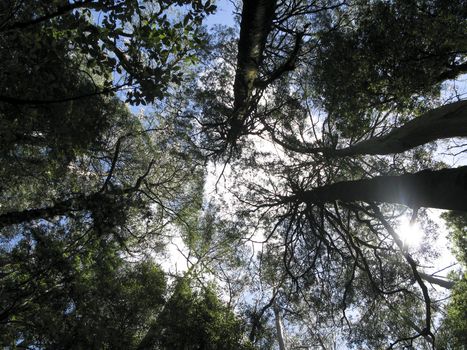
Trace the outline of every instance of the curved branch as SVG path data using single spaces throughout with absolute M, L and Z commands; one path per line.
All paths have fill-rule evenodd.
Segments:
M 27 21 L 21 22 L 17 22 L 7 26 L 0 30 L 1 32 L 6 31 L 26 28 L 30 26 L 35 25 L 40 23 L 66 14 L 76 9 L 93 7 L 95 5 L 99 5 L 93 0 L 84 0 L 82 1 L 78 1 L 66 4 L 66 5 L 58 7 L 55 12 L 46 13 L 45 15 L 36 17 L 36 18 Z

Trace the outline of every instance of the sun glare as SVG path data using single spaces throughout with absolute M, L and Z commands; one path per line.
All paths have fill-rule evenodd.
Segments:
M 419 224 L 415 222 L 415 223 L 411 224 L 409 218 L 403 218 L 400 222 L 397 231 L 405 246 L 414 247 L 419 245 L 423 239 L 424 233 L 422 229 Z

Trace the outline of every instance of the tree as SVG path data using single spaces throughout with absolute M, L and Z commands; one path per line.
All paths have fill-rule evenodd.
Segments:
M 78 92 L 70 94 L 66 89 L 62 90 L 60 80 L 56 75 L 50 74 L 47 83 L 51 83 L 57 87 L 52 96 L 43 93 L 39 90 L 29 89 L 29 93 L 25 95 L 25 89 L 7 89 L 0 92 L 0 101 L 15 105 L 39 105 L 78 99 L 82 97 L 115 92 L 123 88 L 126 90 L 126 100 L 136 104 L 153 102 L 157 98 L 162 98 L 169 82 L 181 82 L 181 69 L 184 60 L 192 60 L 195 49 L 201 42 L 200 24 L 205 15 L 211 13 L 216 8 L 210 2 L 196 1 L 158 2 L 148 1 L 141 3 L 135 0 L 122 1 L 118 2 L 85 0 L 73 2 L 61 0 L 44 3 L 40 1 L 33 1 L 16 3 L 4 3 L 0 9 L 3 18 L 1 30 L 4 50 L 8 49 L 11 54 L 18 50 L 18 57 L 28 57 L 42 67 L 55 53 L 56 46 L 78 59 L 89 73 L 99 77 L 92 90 L 83 94 Z M 16 71 L 22 78 L 29 72 L 13 62 L 14 67 L 5 66 L 2 76 L 10 78 L 4 82 L 8 84 Z M 44 40 L 54 42 L 53 46 L 48 45 L 47 57 L 40 56 Z M 179 18 L 170 18 L 169 13 L 180 9 L 181 13 Z M 23 56 L 19 53 L 25 49 L 29 50 L 27 55 Z M 58 60 L 63 59 L 62 52 L 58 52 Z
M 18 348 L 138 348 L 143 337 L 160 313 L 166 297 L 166 276 L 155 263 L 144 257 L 161 249 L 165 243 L 164 238 L 186 223 L 185 219 L 199 212 L 203 176 L 202 159 L 190 140 L 188 131 L 181 122 L 174 123 L 174 112 L 167 107 L 171 101 L 167 98 L 163 109 L 154 108 L 153 115 L 134 115 L 115 93 L 123 87 L 130 88 L 125 99 L 134 104 L 151 102 L 166 95 L 169 84 L 180 82 L 179 69 L 193 59 L 192 51 L 202 43 L 197 33 L 202 17 L 215 8 L 208 2 L 146 3 L 137 2 L 53 1 L 46 4 L 31 2 L 4 4 L 0 43 L 3 64 L 0 74 L 3 78 L 0 88 L 1 158 L 1 196 L 0 292 L 3 303 L 0 307 L 2 346 Z M 235 316 L 212 295 L 204 297 L 213 304 L 202 308 L 196 303 L 195 310 L 227 316 L 228 322 L 206 326 L 210 339 L 228 334 L 222 326 L 232 323 L 236 328 Z M 168 18 L 166 14 L 178 6 L 187 12 L 180 18 Z M 113 73 L 120 77 L 123 83 L 114 83 Z M 166 316 L 165 322 L 182 322 Z M 240 332 L 228 335 L 240 339 Z
M 332 147 L 317 147 L 312 144 L 302 143 L 291 135 L 273 135 L 274 141 L 285 148 L 299 153 L 310 154 L 322 153 L 328 156 L 339 157 L 365 155 L 369 154 L 374 155 L 386 155 L 405 152 L 419 146 L 442 139 L 446 139 L 465 136 L 465 122 L 466 116 L 465 111 L 466 101 L 462 100 L 457 102 L 451 103 L 429 111 L 406 123 L 401 126 L 391 129 L 388 133 L 357 142 L 349 146 L 336 149 Z
M 442 97 L 447 103 L 439 102 L 441 83 L 449 79 L 455 79 L 465 71 L 465 7 L 462 2 L 363 2 L 304 2 L 286 4 L 282 2 L 268 3 L 273 22 L 260 20 L 266 8 L 246 2 L 242 6 L 236 65 L 232 71 L 228 61 L 234 58 L 227 43 L 221 48 L 225 55 L 205 80 L 226 82 L 225 76 L 236 77 L 231 89 L 216 90 L 215 83 L 208 84 L 200 98 L 199 110 L 192 110 L 206 135 L 207 152 L 224 155 L 237 169 L 232 186 L 239 210 L 250 213 L 255 228 L 262 225 L 265 239 L 281 248 L 273 254 L 282 254 L 285 269 L 293 286 L 302 292 L 302 299 L 308 292 L 329 300 L 319 310 L 335 319 L 337 312 L 343 312 L 341 322 L 348 327 L 349 339 L 353 330 L 361 326 L 359 343 L 371 347 L 434 344 L 433 301 L 426 281 L 436 282 L 421 270 L 422 252 L 409 252 L 397 234 L 395 218 L 407 211 L 401 204 L 413 208 L 413 220 L 424 214 L 418 207 L 453 209 L 457 202 L 465 210 L 461 203 L 466 187 L 461 168 L 438 170 L 443 167 L 432 160 L 429 143 L 444 138 L 462 137 L 465 126 L 465 101 Z M 364 309 L 368 307 L 382 319 L 372 325 L 365 321 Z M 349 320 L 344 312 L 348 309 L 358 313 L 357 320 Z M 266 144 L 280 147 L 278 152 L 259 150 Z M 377 333 L 377 327 L 392 329 L 389 333 Z M 250 49 L 251 37 L 255 39 L 255 52 Z M 247 63 L 251 75 L 242 74 Z M 450 179 L 450 175 L 459 174 L 458 182 Z M 237 101 L 247 104 L 240 112 Z M 414 314 L 404 314 L 401 304 Z M 316 110 L 323 112 L 323 117 L 316 117 Z M 369 157 L 372 155 L 390 155 L 390 157 Z M 317 297 L 310 304 L 322 301 Z M 239 73 L 244 83 L 239 85 Z M 452 287 L 452 283 L 437 283 Z
M 3 275 L 1 282 L 3 306 L 13 306 L 2 310 L 2 337 L 1 345 L 22 348 L 35 347 L 61 349 L 110 348 L 117 349 L 174 349 L 197 348 L 228 349 L 251 348 L 242 340 L 242 323 L 230 309 L 222 304 L 212 287 L 195 292 L 186 277 L 177 282 L 172 290 L 166 288 L 166 275 L 151 261 L 128 262 L 120 256 L 117 242 L 104 243 L 96 239 L 91 242 L 78 242 L 74 236 L 73 251 L 61 232 L 52 235 L 50 228 L 43 228 L 43 233 L 37 228 L 31 235 L 42 235 L 33 247 L 33 237 L 15 246 L 12 252 L 2 251 L 2 259 L 8 267 L 9 273 Z
M 2 259 L 7 268 L 2 277 L 2 335 L 1 345 L 5 347 L 29 348 L 33 347 L 63 349 L 107 348 L 128 349 L 135 348 L 139 341 L 140 337 L 152 319 L 160 310 L 164 302 L 165 286 L 165 276 L 157 266 L 149 262 L 141 262 L 132 266 L 118 256 L 118 246 L 111 242 L 106 245 L 96 239 L 92 242 L 74 241 L 72 247 L 64 237 L 62 232 L 44 234 L 38 228 L 32 234 L 41 237 L 37 242 L 32 237 L 23 240 L 9 252 L 2 251 Z
M 176 282 L 174 290 L 161 313 L 137 349 L 246 349 L 250 348 L 242 339 L 241 323 L 229 309 L 222 305 L 211 286 L 198 292 L 194 291 L 186 279 L 182 279 Z
M 196 154 L 181 154 L 171 145 L 188 150 L 189 145 L 169 131 L 171 125 L 160 122 L 157 129 L 143 128 L 141 123 L 117 100 L 110 100 L 107 105 L 115 107 L 105 111 L 111 115 L 108 129 L 100 130 L 100 141 L 63 164 L 61 159 L 44 157 L 44 166 L 49 158 L 62 172 L 60 177 L 55 173 L 44 174 L 14 173 L 3 177 L 4 183 L 1 233 L 2 239 L 0 284 L 3 303 L 1 308 L 2 328 L 8 336 L 5 340 L 5 347 L 22 341 L 24 346 L 34 346 L 60 348 L 86 348 L 91 347 L 134 348 L 163 302 L 164 286 L 164 274 L 152 265 L 132 268 L 124 255 L 143 254 L 149 245 L 153 250 L 165 244 L 158 236 L 169 231 L 167 226 L 176 224 L 179 218 L 196 207 L 197 187 L 202 180 L 202 171 L 196 164 Z M 27 171 L 32 171 L 27 160 L 20 163 Z M 41 155 L 41 148 L 37 147 L 37 154 Z
M 388 2 L 384 1 L 372 2 L 362 1 L 349 4 L 348 10 L 340 12 L 335 18 L 325 13 L 324 25 L 331 30 L 323 31 L 320 36 L 313 68 L 312 84 L 325 109 L 341 124 L 344 133 L 347 127 L 350 132 L 359 132 L 358 128 L 371 120 L 372 109 L 385 110 L 404 110 L 413 112 L 438 95 L 443 81 L 454 78 L 466 72 L 465 55 L 465 4 L 461 1 L 402 1 Z M 425 101 L 419 97 L 426 97 Z
M 436 230 L 425 207 L 465 211 L 466 166 L 451 168 L 435 159 L 434 141 L 466 136 L 465 102 L 457 91 L 450 95 L 444 83 L 454 84 L 465 71 L 465 4 L 461 1 L 244 1 L 238 9 L 240 29 L 209 33 L 214 43 L 205 45 L 201 19 L 215 9 L 209 1 L 150 2 L 130 1 L 84 1 L 23 2 L 3 5 L 0 44 L 4 67 L 0 69 L 1 174 L 0 257 L 5 263 L 0 271 L 0 288 L 6 302 L 0 311 L 9 346 L 70 347 L 68 340 L 78 347 L 171 348 L 200 348 L 303 347 L 315 342 L 324 348 L 343 339 L 353 348 L 378 348 L 455 346 L 462 341 L 463 281 L 432 276 L 423 266 L 436 254 L 433 243 Z M 172 235 L 180 235 L 186 243 L 188 272 L 184 277 L 164 275 L 148 258 Z M 228 177 L 232 183 L 220 204 L 212 201 L 204 183 L 209 161 L 225 161 L 218 180 Z M 425 227 L 425 244 L 418 248 L 408 247 L 398 233 L 398 222 L 407 215 Z M 451 288 L 453 297 L 444 326 L 438 331 L 438 317 L 446 307 L 432 286 Z M 206 280 L 219 279 L 229 290 L 228 304 L 224 306 Z M 136 116 L 120 99 L 132 104 L 153 104 Z M 240 322 L 231 309 L 234 304 L 246 319 Z M 456 224 L 456 236 L 462 237 L 464 227 Z M 47 328 L 45 318 L 53 320 L 54 329 Z M 165 294 L 166 279 L 175 281 Z M 43 318 L 36 310 L 47 310 Z
M 465 333 L 466 335 L 467 326 L 465 314 L 466 306 L 465 304 L 467 299 L 466 292 L 466 279 L 465 270 L 463 274 L 453 277 L 456 281 L 451 299 L 447 307 L 447 314 L 442 322 L 441 327 L 439 343 L 439 348 L 451 349 L 460 348 L 465 345 L 466 340 Z M 443 214 L 442 216 L 450 230 L 450 238 L 453 243 L 454 251 L 463 269 L 465 269 L 466 259 L 466 246 L 465 237 L 467 220 L 465 212 L 455 212 L 451 211 Z M 451 273 L 451 279 L 453 276 L 456 273 Z
M 295 192 L 296 196 L 284 199 L 287 201 L 300 201 L 310 204 L 332 202 L 337 200 L 345 202 L 359 201 L 393 203 L 403 204 L 412 208 L 428 207 L 457 210 L 467 210 L 462 200 L 466 187 L 466 166 L 454 169 L 426 170 L 413 174 L 406 174 L 398 176 L 384 176 L 352 181 L 338 182 L 309 190 Z

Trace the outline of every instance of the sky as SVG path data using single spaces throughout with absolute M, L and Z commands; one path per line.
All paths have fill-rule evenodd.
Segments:
M 231 26 L 235 25 L 234 16 L 233 11 L 235 10 L 234 6 L 231 1 L 227 0 L 219 0 L 215 2 L 217 9 L 215 15 L 208 16 L 206 20 L 205 19 L 205 24 L 210 28 L 215 25 L 222 25 Z

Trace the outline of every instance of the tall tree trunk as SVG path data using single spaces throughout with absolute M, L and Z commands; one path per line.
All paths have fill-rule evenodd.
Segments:
M 274 307 L 273 308 L 275 317 L 275 321 L 277 338 L 280 350 L 286 350 L 284 333 L 280 312 L 280 310 L 276 303 L 274 303 Z
M 436 108 L 408 122 L 402 126 L 394 129 L 386 135 L 362 141 L 348 147 L 338 149 L 334 149 L 326 147 L 313 147 L 313 145 L 301 143 L 293 137 L 277 137 L 271 127 L 270 130 L 273 140 L 286 149 L 296 152 L 306 154 L 315 154 L 320 153 L 333 157 L 339 157 L 361 155 L 382 155 L 402 153 L 415 147 L 437 140 L 458 137 L 467 137 L 467 100 L 463 100 Z
M 0 214 L 0 228 L 10 225 L 18 224 L 35 220 L 42 219 L 50 219 L 54 217 L 64 215 L 73 210 L 80 210 L 84 209 L 85 203 L 84 196 L 76 199 L 71 199 L 58 202 L 53 205 L 48 207 L 29 209 L 24 210 L 20 211 L 14 211 Z
M 455 283 L 454 281 L 438 278 L 432 275 L 429 275 L 425 273 L 421 272 L 419 272 L 419 274 L 421 278 L 429 283 L 438 285 L 446 289 L 451 289 L 454 287 Z
M 276 4 L 276 0 L 244 0 L 243 4 L 242 17 L 240 29 L 240 36 L 238 44 L 237 66 L 234 84 L 234 105 L 233 114 L 230 121 L 230 129 L 227 141 L 235 143 L 237 138 L 241 135 L 244 125 L 254 88 L 255 81 L 258 79 L 259 71 L 259 66 L 262 60 L 264 48 L 265 48 L 267 37 L 270 31 L 275 12 Z
M 126 192 L 118 189 L 112 192 L 104 193 L 99 192 L 88 195 L 80 195 L 63 201 L 57 202 L 50 206 L 39 208 L 27 209 L 19 211 L 13 211 L 0 214 L 0 228 L 11 225 L 23 223 L 41 219 L 45 220 L 60 216 L 68 215 L 72 212 L 87 210 L 92 211 L 106 205 L 111 197 L 117 195 L 125 193 Z M 127 191 L 131 190 L 131 188 L 126 190 Z
M 424 144 L 441 139 L 467 136 L 467 101 L 465 100 L 438 107 L 412 120 L 400 127 L 393 130 L 386 135 L 359 142 L 349 147 L 336 150 L 335 154 L 339 156 L 346 156 L 362 154 L 381 155 L 400 153 Z
M 284 198 L 284 202 L 298 201 L 312 204 L 339 201 L 351 202 L 355 201 L 395 203 L 406 205 L 413 208 L 426 207 L 454 210 L 467 211 L 467 166 L 452 169 L 432 170 L 426 170 L 411 174 L 396 176 L 381 176 L 370 179 L 366 179 L 351 181 L 345 181 L 319 187 L 311 190 L 297 191 L 295 195 Z
M 243 5 L 240 35 L 238 46 L 237 67 L 234 85 L 234 109 L 238 110 L 247 102 L 252 93 L 255 81 L 258 77 L 258 69 L 262 59 L 267 37 L 270 31 L 276 5 L 276 1 L 272 0 L 244 0 Z

